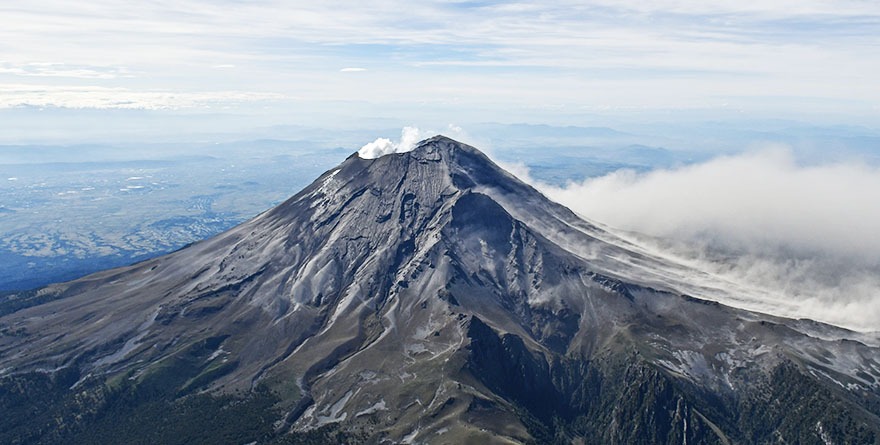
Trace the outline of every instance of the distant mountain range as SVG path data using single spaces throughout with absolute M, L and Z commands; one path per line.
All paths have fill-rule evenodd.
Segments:
M 439 136 L 421 142 L 414 151 L 367 160 L 354 154 L 287 201 L 224 233 L 164 256 L 68 282 L 5 296 L 0 310 L 0 443 L 703 443 L 880 443 L 880 338 L 806 320 L 791 320 L 737 309 L 704 299 L 714 292 L 738 292 L 688 281 L 700 273 L 651 255 L 556 204 L 500 168 L 473 147 Z

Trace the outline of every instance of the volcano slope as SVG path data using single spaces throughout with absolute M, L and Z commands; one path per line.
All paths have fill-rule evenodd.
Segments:
M 0 308 L 0 438 L 1 443 L 684 443 L 880 443 L 880 351 L 878 337 L 805 320 L 792 320 L 733 308 L 710 300 L 738 294 L 737 288 L 649 253 L 584 220 L 499 168 L 475 148 L 438 135 L 409 152 L 365 160 L 354 154 L 286 202 L 221 235 L 152 260 L 28 292 L 5 295 Z

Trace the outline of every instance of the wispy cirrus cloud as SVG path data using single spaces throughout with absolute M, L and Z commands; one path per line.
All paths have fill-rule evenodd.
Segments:
M 17 76 L 34 77 L 54 77 L 88 79 L 115 79 L 121 77 L 134 77 L 125 67 L 91 66 L 81 66 L 69 65 L 64 63 L 48 62 L 31 62 L 16 64 L 6 61 L 0 61 L 0 74 L 8 74 Z
M 98 87 L 92 86 L 8 84 L 0 84 L 0 109 L 26 106 L 72 108 L 118 109 L 171 110 L 220 107 L 236 104 L 284 100 L 290 98 L 277 94 L 240 91 L 214 91 L 185 93 L 164 91 L 140 91 L 123 88 Z
M 584 2 L 566 1 L 543 4 L 427 1 L 415 4 L 389 0 L 363 5 L 337 2 L 225 1 L 184 0 L 180 2 L 133 4 L 110 0 L 83 3 L 39 0 L 0 6 L 0 40 L 18 42 L 3 52 L 9 66 L 0 75 L 0 82 L 23 76 L 92 79 L 96 86 L 120 86 L 135 90 L 159 89 L 184 93 L 199 90 L 250 90 L 256 84 L 261 92 L 288 95 L 312 95 L 323 100 L 390 101 L 425 101 L 455 99 L 472 106 L 493 106 L 498 110 L 535 105 L 605 107 L 691 108 L 731 106 L 760 111 L 769 106 L 798 110 L 803 107 L 779 101 L 779 97 L 816 97 L 837 101 L 840 109 L 859 114 L 880 100 L 870 74 L 880 71 L 880 61 L 873 55 L 880 16 L 880 3 L 857 1 L 704 2 L 681 0 L 650 2 L 592 0 Z M 369 68 L 370 75 L 328 79 L 324 73 L 341 70 Z M 65 69 L 22 68 L 33 61 L 63 62 Z M 98 69 L 108 61 L 138 76 Z M 745 95 L 777 98 L 738 100 Z

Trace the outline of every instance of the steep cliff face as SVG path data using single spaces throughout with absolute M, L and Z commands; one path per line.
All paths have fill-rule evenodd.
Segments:
M 0 408 L 11 414 L 0 422 L 0 442 L 99 442 L 114 436 L 173 443 L 194 437 L 227 442 L 296 443 L 315 441 L 454 443 L 466 442 L 661 443 L 879 442 L 880 431 L 880 352 L 878 339 L 811 322 L 782 319 L 732 308 L 700 298 L 737 292 L 681 266 L 656 257 L 581 219 L 499 168 L 477 150 L 442 136 L 423 141 L 414 151 L 367 160 L 353 155 L 283 204 L 230 231 L 167 256 L 16 296 L 0 306 Z

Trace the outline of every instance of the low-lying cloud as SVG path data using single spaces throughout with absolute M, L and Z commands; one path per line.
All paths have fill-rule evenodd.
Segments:
M 704 163 L 668 170 L 657 170 L 642 174 L 625 170 L 561 187 L 535 183 L 545 194 L 591 220 L 598 221 L 614 228 L 648 235 L 642 242 L 667 252 L 672 252 L 704 269 L 752 286 L 762 288 L 796 308 L 794 312 L 781 315 L 811 318 L 861 330 L 880 330 L 880 169 L 857 163 L 841 163 L 826 165 L 799 165 L 789 149 L 777 147 L 759 152 L 730 157 L 720 157 Z

